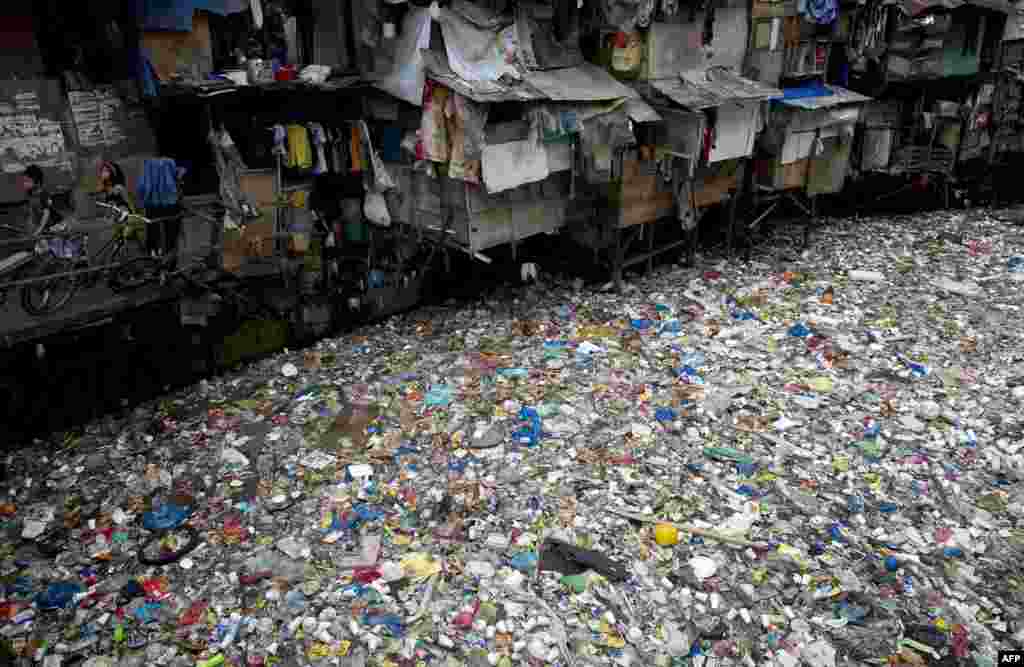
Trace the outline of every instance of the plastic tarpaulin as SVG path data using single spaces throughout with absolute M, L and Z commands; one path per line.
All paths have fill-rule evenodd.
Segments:
M 397 98 L 416 106 L 422 106 L 424 85 L 426 78 L 426 71 L 422 51 L 429 49 L 432 21 L 430 9 L 414 9 L 406 14 L 400 40 L 395 49 L 395 68 L 374 85 Z
M 517 187 L 524 184 L 544 181 L 550 173 L 547 149 L 536 134 L 531 131 L 531 136 L 525 140 L 484 146 L 482 164 L 483 178 L 489 193 L 497 193 Z
M 446 9 L 441 9 L 436 12 L 441 27 L 449 64 L 454 73 L 467 82 L 496 81 L 503 76 L 519 80 L 520 74 L 508 56 L 516 52 L 514 26 L 498 32 L 490 29 L 478 27 L 458 14 Z
M 135 0 L 136 15 L 143 30 L 191 32 L 192 28 L 192 20 L 195 10 L 204 10 L 224 15 L 248 10 L 250 6 L 249 0 Z

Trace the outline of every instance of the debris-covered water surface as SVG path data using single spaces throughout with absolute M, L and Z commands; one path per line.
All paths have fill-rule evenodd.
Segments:
M 1013 225 L 1014 212 L 974 211 L 837 222 L 817 233 L 812 249 L 769 248 L 752 264 L 707 261 L 698 269 L 674 269 L 637 279 L 620 295 L 553 279 L 474 306 L 426 309 L 305 350 L 276 356 L 48 443 L 9 454 L 1 514 L 5 531 L 0 629 L 10 663 L 57 665 L 560 665 L 805 664 L 995 665 L 998 650 L 1023 647 L 1024 533 L 1018 525 L 1024 496 L 1020 283 L 1024 275 L 1024 232 Z

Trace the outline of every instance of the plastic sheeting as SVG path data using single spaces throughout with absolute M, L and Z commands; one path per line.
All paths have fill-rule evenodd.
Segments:
M 521 185 L 543 181 L 550 175 L 547 150 L 535 131 L 531 131 L 531 135 L 527 140 L 488 145 L 484 147 L 482 165 L 483 177 L 489 194 L 512 189 Z
M 241 189 L 240 180 L 240 175 L 247 167 L 237 147 L 229 134 L 226 130 L 218 131 L 214 130 L 209 133 L 208 139 L 215 157 L 216 166 L 220 185 L 220 197 L 226 208 L 234 214 L 240 216 L 243 209 L 243 204 L 248 204 Z
M 715 138 L 708 162 L 718 162 L 748 156 L 752 154 L 755 139 L 761 124 L 760 111 L 760 103 L 748 103 L 746 104 L 728 104 L 718 108 L 715 130 Z
M 135 15 L 139 17 L 141 26 L 145 30 L 163 30 L 187 32 L 192 31 L 192 21 L 195 10 L 204 10 L 221 14 L 235 13 L 250 9 L 249 0 L 135 0 Z
M 426 73 L 424 61 L 421 51 L 429 49 L 432 21 L 430 9 L 413 9 L 406 14 L 400 38 L 395 50 L 395 68 L 376 83 L 376 87 L 397 98 L 416 106 L 421 106 Z
M 456 13 L 446 9 L 436 11 L 442 32 L 449 64 L 454 73 L 467 82 L 496 81 L 504 75 L 518 80 L 521 74 L 510 61 L 517 48 L 514 27 L 505 28 L 500 33 L 490 29 L 480 28 Z

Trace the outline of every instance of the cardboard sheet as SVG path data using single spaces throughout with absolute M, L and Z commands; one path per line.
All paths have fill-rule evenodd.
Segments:
M 531 138 L 526 140 L 497 144 L 487 144 L 484 149 L 482 164 L 483 178 L 489 193 L 497 193 L 517 187 L 524 184 L 542 181 L 550 175 L 547 149 L 544 145 Z

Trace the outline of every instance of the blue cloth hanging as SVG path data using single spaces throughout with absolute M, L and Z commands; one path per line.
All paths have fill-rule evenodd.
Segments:
M 838 13 L 838 0 L 798 0 L 798 12 L 809 19 L 821 25 L 825 25 L 830 24 L 836 20 Z
M 139 80 L 143 95 L 147 97 L 157 97 L 159 94 L 159 78 L 150 60 L 140 51 L 138 55 L 138 70 L 137 75 Z
M 176 205 L 178 201 L 177 174 L 177 165 L 173 159 L 165 158 L 145 160 L 143 172 L 137 187 L 138 201 L 143 208 L 167 207 Z

